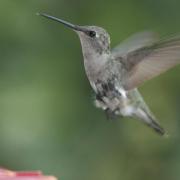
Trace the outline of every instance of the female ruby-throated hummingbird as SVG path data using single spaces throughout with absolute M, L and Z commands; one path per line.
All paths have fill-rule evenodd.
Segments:
M 164 135 L 165 131 L 159 124 L 152 112 L 151 112 L 137 89 L 142 83 L 158 75 L 176 65 L 180 63 L 180 36 L 173 37 L 164 40 L 158 41 L 155 34 L 151 32 L 144 32 L 135 34 L 115 48 L 111 50 L 110 47 L 110 38 L 107 32 L 103 28 L 95 26 L 83 26 L 75 25 L 52 16 L 42 13 L 43 14 L 37 14 L 61 23 L 75 31 L 78 35 L 80 39 L 83 53 L 85 70 L 90 83 L 96 95 L 95 101 L 95 105 L 105 111 L 109 117 L 113 117 L 124 116 L 137 118 L 153 129 L 159 134 Z

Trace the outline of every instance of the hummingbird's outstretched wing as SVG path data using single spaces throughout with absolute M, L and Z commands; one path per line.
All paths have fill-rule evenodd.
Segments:
M 158 41 L 158 35 L 155 33 L 151 31 L 145 31 L 143 32 L 139 32 L 132 35 L 127 39 L 126 39 L 121 43 L 113 49 L 112 48 L 112 52 L 114 56 L 115 57 L 123 57 L 130 53 L 131 52 L 146 46 L 152 45 L 154 43 Z
M 166 71 L 176 65 L 180 63 L 180 36 L 176 36 L 171 38 L 163 40 L 162 40 L 151 45 L 137 49 L 134 51 L 129 52 L 126 56 L 119 58 L 126 70 L 124 75 L 123 82 L 124 88 L 127 90 L 133 89 L 141 84 L 145 81 L 150 79 Z

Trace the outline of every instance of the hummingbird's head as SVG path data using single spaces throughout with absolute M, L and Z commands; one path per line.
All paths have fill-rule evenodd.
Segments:
M 108 33 L 103 28 L 95 26 L 78 26 L 83 29 L 79 31 L 77 30 L 75 30 L 77 33 L 79 35 L 83 50 L 87 49 L 86 50 L 86 51 L 88 50 L 100 55 L 104 53 L 109 53 L 110 51 L 110 37 Z
M 93 53 L 98 55 L 107 54 L 110 52 L 110 37 L 108 33 L 103 28 L 95 26 L 83 26 L 75 25 L 60 19 L 46 14 L 41 13 L 43 14 L 37 14 L 39 15 L 61 23 L 75 31 L 79 36 L 81 43 L 84 55 L 87 56 Z

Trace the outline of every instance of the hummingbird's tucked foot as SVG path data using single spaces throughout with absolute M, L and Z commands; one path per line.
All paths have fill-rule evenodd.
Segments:
M 101 108 L 101 109 L 106 111 L 108 108 L 104 101 L 102 100 L 102 96 L 100 94 L 96 94 L 95 98 L 94 103 L 97 108 Z
M 120 118 L 121 117 L 123 116 L 117 115 L 117 113 L 115 113 L 119 110 L 111 111 L 108 107 L 105 111 L 106 117 L 108 120 L 116 120 Z

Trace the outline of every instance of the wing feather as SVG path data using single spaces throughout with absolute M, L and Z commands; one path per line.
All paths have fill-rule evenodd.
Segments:
M 172 38 L 165 40 L 160 41 L 149 46 L 141 48 L 130 53 L 126 55 L 126 58 L 121 58 L 120 61 L 124 61 L 121 63 L 126 64 L 126 72 L 123 79 L 123 84 L 126 90 L 129 90 L 134 88 L 140 85 L 144 82 L 155 77 L 171 68 L 180 63 L 180 36 L 177 36 Z
M 142 32 L 136 33 L 132 35 L 127 39 L 125 40 L 113 49 L 112 52 L 115 58 L 116 57 L 122 57 L 126 55 L 131 52 L 141 48 L 152 44 L 158 40 L 158 35 L 155 33 L 151 31 L 146 31 Z

